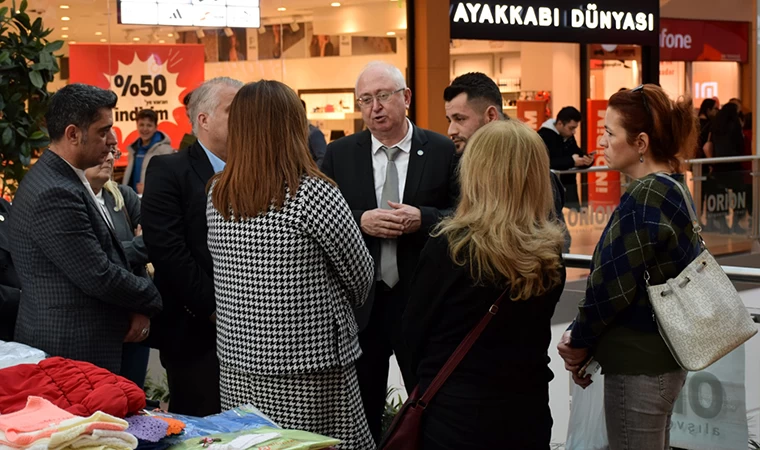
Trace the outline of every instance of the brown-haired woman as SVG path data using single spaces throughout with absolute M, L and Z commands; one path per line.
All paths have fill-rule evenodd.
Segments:
M 423 250 L 412 283 L 410 299 L 403 317 L 403 333 L 419 382 L 420 392 L 424 392 L 463 339 L 475 326 L 505 289 L 510 289 L 496 315 L 426 409 L 422 432 L 422 449 L 549 449 L 552 421 L 549 405 L 549 382 L 554 377 L 548 366 L 547 352 L 551 338 L 551 318 L 564 286 L 565 272 L 561 256 L 565 228 L 553 218 L 552 182 L 549 176 L 549 158 L 544 143 L 537 133 L 520 121 L 493 121 L 475 133 L 464 151 L 460 167 L 461 199 L 454 216 L 443 221 Z
M 207 210 L 209 248 L 213 259 L 217 315 L 217 341 L 221 370 L 221 396 L 224 409 L 251 402 L 281 426 L 315 432 L 340 439 L 345 449 L 369 449 L 374 447 L 362 408 L 354 362 L 361 354 L 352 307 L 364 302 L 373 278 L 373 263 L 354 219 L 338 188 L 318 170 L 308 150 L 308 122 L 299 98 L 289 87 L 277 81 L 261 81 L 243 86 L 230 105 L 226 169 L 212 179 Z
M 681 160 L 696 148 L 697 121 L 690 99 L 681 99 L 674 103 L 660 87 L 648 84 L 635 89 L 618 92 L 610 98 L 605 119 L 605 133 L 600 141 L 608 167 L 626 174 L 632 180 L 606 227 L 594 252 L 585 296 L 575 320 L 560 342 L 559 351 L 576 382 L 585 388 L 591 380 L 578 376 L 580 366 L 590 354 L 601 364 L 605 374 L 604 385 L 606 423 L 611 450 L 632 449 L 669 449 L 669 426 L 674 403 L 684 384 L 686 373 L 676 362 L 659 333 L 646 289 L 645 270 L 650 275 L 649 284 L 657 285 L 677 276 L 700 252 L 699 240 L 688 211 L 693 200 L 684 198 L 679 188 L 670 179 L 657 174 L 666 174 L 682 185 Z

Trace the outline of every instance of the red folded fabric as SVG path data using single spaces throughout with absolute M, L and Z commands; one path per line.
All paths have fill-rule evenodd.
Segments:
M 59 357 L 53 357 L 36 364 L 23 364 L 0 370 L 0 414 L 7 414 L 24 409 L 28 396 L 38 396 L 48 400 L 60 408 L 78 416 L 88 416 L 99 411 L 121 418 L 145 408 L 146 404 L 144 392 L 134 383 L 107 370 L 86 362 L 71 360 Z

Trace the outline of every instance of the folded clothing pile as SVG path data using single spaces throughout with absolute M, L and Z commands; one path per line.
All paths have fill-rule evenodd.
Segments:
M 162 417 L 146 415 L 135 415 L 127 418 L 126 420 L 129 425 L 127 432 L 135 436 L 138 441 L 138 450 L 162 450 L 169 447 L 172 443 L 166 438 L 181 434 L 185 427 L 185 424 L 179 420 Z
M 178 436 L 169 437 L 166 441 L 173 443 L 177 443 L 190 438 L 201 437 L 217 433 L 228 433 L 265 427 L 280 428 L 272 420 L 251 404 L 247 404 L 216 414 L 207 416 L 202 418 L 161 412 L 150 413 L 154 417 L 178 420 L 182 422 L 185 426 L 183 433 Z
M 137 446 L 137 439 L 126 431 L 128 423 L 123 419 L 98 411 L 87 417 L 78 417 L 58 407 L 44 398 L 32 396 L 28 398 L 25 408 L 18 411 L 0 416 L 0 449 L 49 450 L 134 450 Z
M 24 408 L 29 396 L 42 397 L 72 414 L 80 416 L 88 416 L 99 411 L 121 418 L 139 411 L 146 406 L 145 393 L 134 383 L 107 370 L 86 362 L 72 360 L 59 357 L 53 357 L 41 361 L 37 364 L 22 364 L 0 370 L 0 414 L 12 413 Z

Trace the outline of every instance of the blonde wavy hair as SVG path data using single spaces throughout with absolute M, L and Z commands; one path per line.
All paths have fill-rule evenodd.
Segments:
M 561 252 L 564 241 L 564 228 L 557 220 L 554 212 L 549 160 L 545 144 L 535 131 L 517 120 L 494 121 L 479 129 L 469 141 L 460 164 L 459 175 L 461 187 L 461 199 L 455 214 L 441 223 L 434 232 L 434 236 L 444 235 L 448 240 L 451 257 L 460 267 L 469 264 L 472 278 L 478 283 L 510 284 L 512 301 L 519 301 L 542 295 L 561 283 Z
M 103 188 L 111 194 L 114 200 L 115 205 L 114 210 L 118 212 L 124 207 L 125 203 L 122 195 L 117 183 L 112 180 L 108 180 L 104 185 Z

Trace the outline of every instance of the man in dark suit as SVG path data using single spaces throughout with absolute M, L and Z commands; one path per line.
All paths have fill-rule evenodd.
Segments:
M 151 160 L 146 172 L 146 186 L 142 200 L 142 220 L 143 236 L 155 273 L 154 281 L 164 299 L 164 311 L 157 320 L 155 342 L 160 349 L 161 361 L 167 372 L 170 394 L 169 411 L 198 417 L 220 412 L 219 363 L 216 354 L 216 322 L 212 259 L 207 246 L 206 189 L 209 179 L 224 168 L 226 156 L 227 122 L 229 108 L 242 83 L 236 80 L 221 77 L 208 80 L 193 92 L 188 107 L 193 131 L 199 140 L 186 149 L 171 155 L 157 156 Z
M 52 98 L 46 120 L 51 140 L 49 150 L 45 151 L 23 180 L 14 199 L 13 214 L 10 219 L 12 257 L 21 280 L 22 291 L 15 337 L 17 341 L 33 346 L 53 355 L 90 362 L 116 373 L 120 372 L 123 342 L 145 340 L 150 330 L 149 318 L 161 310 L 161 297 L 151 281 L 134 275 L 108 215 L 97 201 L 83 170 L 103 163 L 116 139 L 110 131 L 113 123 L 112 110 L 118 99 L 113 92 L 82 84 L 73 84 L 60 89 Z
M 376 281 L 365 304 L 355 311 L 363 355 L 357 362 L 357 371 L 364 408 L 373 437 L 379 439 L 386 394 L 390 355 L 395 353 L 406 386 L 410 391 L 416 384 L 416 376 L 409 364 L 399 331 L 409 286 L 417 262 L 431 230 L 443 216 L 453 211 L 459 193 L 454 173 L 454 145 L 449 139 L 437 133 L 414 126 L 405 114 L 411 99 L 411 93 L 400 71 L 395 67 L 380 62 L 368 65 L 359 76 L 356 87 L 356 94 L 367 130 L 338 140 L 328 145 L 322 168 L 325 174 L 335 180 L 351 209 L 376 265 Z

